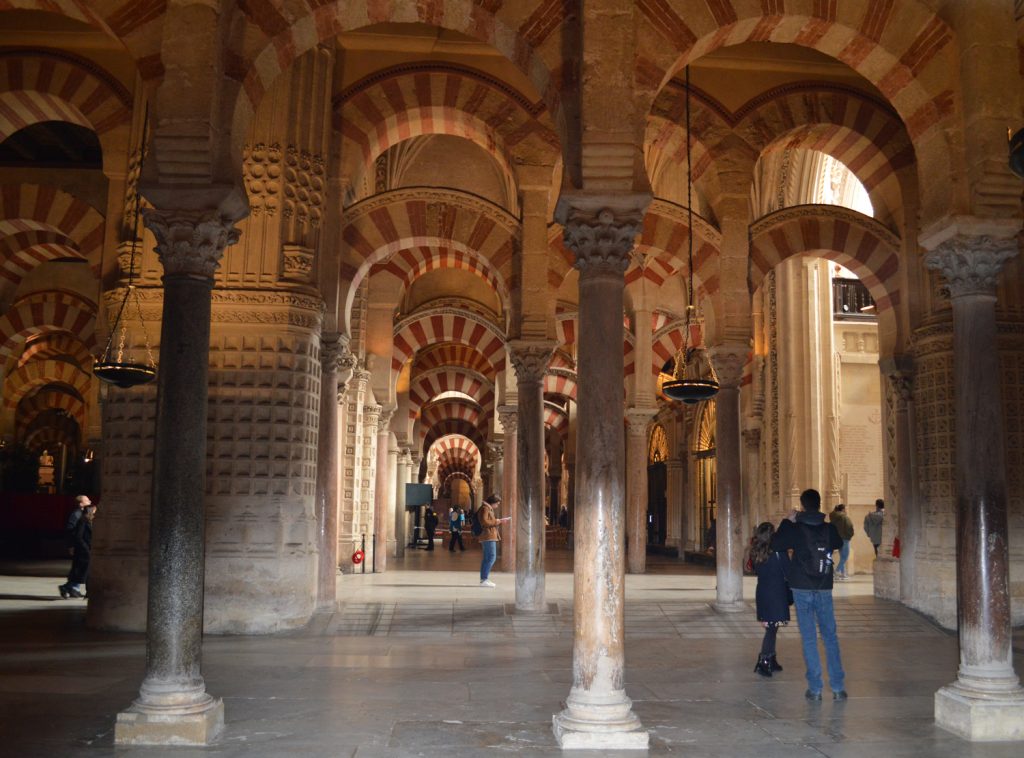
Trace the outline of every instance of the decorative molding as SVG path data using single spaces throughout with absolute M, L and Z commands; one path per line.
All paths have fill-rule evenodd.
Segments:
M 661 199 L 655 198 L 650 205 L 646 213 L 662 216 L 689 228 L 689 216 L 686 207 Z M 717 249 L 721 249 L 722 233 L 712 222 L 706 219 L 695 211 L 693 215 L 693 225 L 698 237 L 713 245 Z
M 481 325 L 504 339 L 504 332 L 502 327 L 483 314 L 467 308 L 455 307 L 449 305 L 433 306 L 428 305 L 428 307 L 420 308 L 410 314 L 404 316 L 396 322 L 393 328 L 393 335 L 397 335 L 411 323 L 427 318 L 438 316 L 447 316 L 460 317 Z
M 512 236 L 518 238 L 521 227 L 519 219 L 509 213 L 503 208 L 481 197 L 469 193 L 430 187 L 408 187 L 374 195 L 358 202 L 345 210 L 345 227 L 350 226 L 364 216 L 385 208 L 411 202 L 425 205 L 428 234 L 432 230 L 437 230 L 437 235 L 441 236 L 439 220 L 444 217 L 447 208 L 452 207 L 471 211 L 496 223 Z
M 227 246 L 238 242 L 241 231 L 234 225 L 236 220 L 222 215 L 219 211 L 160 210 L 148 208 L 141 211 L 145 225 L 153 233 L 156 240 L 156 251 L 167 275 L 183 275 L 203 277 L 212 279 Z
M 213 323 L 285 325 L 312 329 L 320 326 L 325 308 L 324 300 L 316 296 L 288 291 L 266 290 L 216 289 L 212 291 L 212 308 L 211 319 Z M 148 321 L 159 322 L 162 317 L 162 307 L 164 292 L 163 287 L 137 287 L 136 292 L 142 306 L 142 316 Z M 103 302 L 109 313 L 116 313 L 124 296 L 124 287 L 117 287 L 103 293 Z
M 308 283 L 312 274 L 314 258 L 314 250 L 303 245 L 284 244 L 282 248 L 282 280 L 300 283 Z
M 511 362 L 515 370 L 518 384 L 538 384 L 543 381 L 547 368 L 556 346 L 555 341 L 541 341 L 511 340 L 507 343 Z
M 778 226 L 794 220 L 807 219 L 838 219 L 860 228 L 866 232 L 877 237 L 889 246 L 892 252 L 900 253 L 902 246 L 902 242 L 899 236 L 875 219 L 853 210 L 841 206 L 825 204 L 803 204 L 787 207 L 770 213 L 756 220 L 750 227 L 750 238 L 755 238 Z
M 939 271 L 948 283 L 952 300 L 968 296 L 985 296 L 994 298 L 998 276 L 1007 261 L 1018 253 L 1018 243 L 1016 238 L 998 238 L 986 235 L 973 236 L 960 234 L 945 240 L 925 256 L 924 261 L 927 268 Z
M 278 144 L 255 143 L 243 146 L 243 179 L 249 200 L 251 214 L 255 219 L 264 213 L 269 216 L 275 216 L 278 210 L 278 197 L 282 188 L 281 149 Z

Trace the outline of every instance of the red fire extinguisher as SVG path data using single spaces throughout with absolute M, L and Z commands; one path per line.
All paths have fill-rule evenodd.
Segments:
M 894 539 L 892 549 L 892 558 L 899 558 L 901 553 L 901 545 L 900 540 L 897 535 Z

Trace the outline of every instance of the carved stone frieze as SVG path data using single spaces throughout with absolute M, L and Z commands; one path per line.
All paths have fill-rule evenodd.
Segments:
M 1018 253 L 1018 244 L 1016 238 L 996 238 L 985 235 L 974 236 L 957 235 L 941 243 L 924 257 L 925 265 L 930 269 L 939 271 L 948 282 L 951 298 L 982 295 L 994 297 L 998 275 L 1008 260 Z
M 212 323 L 257 324 L 276 324 L 310 328 L 315 328 L 320 325 L 325 307 L 324 301 L 316 296 L 287 291 L 263 290 L 213 289 L 212 294 Z M 149 321 L 158 322 L 162 315 L 163 288 L 159 287 L 137 287 L 143 318 Z M 112 313 L 116 313 L 124 296 L 124 287 L 119 287 L 104 292 L 103 297 L 104 306 Z
M 713 347 L 708 350 L 709 358 L 713 366 L 720 385 L 725 388 L 736 388 L 740 386 L 744 368 L 749 350 L 747 346 L 739 344 L 726 344 Z
M 517 381 L 521 384 L 542 382 L 556 345 L 553 341 L 538 341 L 512 340 L 508 343 L 510 359 L 516 372 Z
M 282 249 L 282 267 L 281 278 L 286 281 L 305 283 L 309 282 L 313 270 L 314 250 L 302 245 L 295 245 L 285 244 Z
M 240 230 L 234 226 L 236 220 L 224 216 L 216 210 L 202 211 L 142 209 L 144 224 L 153 233 L 156 240 L 156 251 L 167 275 L 181 274 L 212 278 L 227 246 L 236 243 L 240 236 Z
M 325 189 L 325 162 L 322 156 L 288 145 L 285 150 L 285 157 L 283 173 L 285 182 L 283 186 L 284 202 L 282 214 L 286 219 L 293 219 L 303 225 L 308 223 L 312 227 L 317 227 L 321 221 Z
M 520 229 L 520 220 L 499 206 L 470 193 L 436 188 L 417 187 L 412 189 L 399 189 L 376 195 L 353 205 L 346 210 L 346 223 L 352 223 L 364 216 L 386 207 L 402 205 L 409 202 L 425 203 L 429 213 L 433 213 L 434 226 L 428 224 L 426 232 L 432 236 L 443 236 L 443 230 L 436 222 L 443 217 L 439 213 L 443 207 L 448 207 L 472 212 L 492 221 L 513 236 L 518 236 Z
M 887 374 L 886 377 L 893 391 L 900 402 L 905 403 L 911 400 L 913 395 L 913 375 L 905 371 L 896 370 Z

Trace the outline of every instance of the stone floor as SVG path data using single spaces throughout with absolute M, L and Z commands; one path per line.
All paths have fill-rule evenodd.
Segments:
M 0 756 L 185 756 L 398 758 L 407 756 L 450 757 L 493 755 L 559 756 L 549 725 L 571 682 L 571 558 L 552 550 L 548 580 L 549 613 L 515 616 L 511 577 L 496 573 L 497 589 L 480 588 L 474 572 L 479 554 L 416 551 L 389 573 L 343 576 L 338 613 L 320 617 L 300 632 L 269 637 L 208 637 L 204 647 L 204 672 L 210 692 L 225 699 L 227 730 L 220 743 L 208 749 L 113 749 L 113 716 L 133 699 L 145 667 L 142 635 L 100 633 L 84 628 L 84 602 L 57 598 L 59 565 L 0 566 L 0 624 Z M 627 577 L 627 689 L 651 738 L 650 755 L 719 756 L 733 758 L 884 756 L 1020 758 L 1024 744 L 969 744 L 933 726 L 933 691 L 954 678 L 957 660 L 956 638 L 899 605 L 872 598 L 869 575 L 838 586 L 835 595 L 850 700 L 844 703 L 807 703 L 796 625 L 781 631 L 778 654 L 786 670 L 767 681 L 751 673 L 761 632 L 751 614 L 721 616 L 710 608 L 715 578 L 709 571 L 661 558 L 650 575 Z M 1024 641 L 1019 634 L 1015 645 L 1019 670 Z M 745 594 L 751 598 L 754 584 L 747 579 Z

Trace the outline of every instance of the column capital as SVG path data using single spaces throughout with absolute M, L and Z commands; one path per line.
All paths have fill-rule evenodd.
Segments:
M 743 371 L 750 349 L 747 345 L 740 343 L 726 343 L 709 348 L 708 355 L 720 384 L 724 388 L 734 389 L 740 386 Z
M 580 277 L 608 275 L 622 276 L 628 267 L 636 236 L 641 230 L 645 213 L 652 195 L 644 193 L 613 194 L 583 193 L 563 193 L 556 206 L 555 220 L 563 226 L 564 244 L 575 253 L 575 266 L 580 272 Z
M 630 434 L 635 436 L 646 435 L 647 428 L 658 412 L 658 408 L 638 407 L 630 407 L 625 412 L 625 416 L 629 426 L 629 430 Z
M 512 406 L 504 405 L 498 407 L 498 415 L 504 431 L 509 434 L 515 434 L 518 427 L 518 410 L 517 406 Z
M 1018 253 L 1019 244 L 1016 238 L 1003 238 L 986 235 L 971 235 L 961 234 L 949 238 L 939 244 L 924 257 L 926 268 L 939 271 L 947 281 L 952 299 L 968 296 L 981 296 L 994 297 L 998 276 L 1007 261 Z
M 380 434 L 384 434 L 388 432 L 390 423 L 396 409 L 392 407 L 388 408 L 381 407 L 377 420 L 378 432 Z
M 503 460 L 504 450 L 504 444 L 497 442 L 488 442 L 486 446 L 490 459 L 494 463 L 498 463 Z
M 556 342 L 547 340 L 521 340 L 517 339 L 508 341 L 509 354 L 519 383 L 542 382 L 550 360 L 556 347 Z
M 379 417 L 382 410 L 382 406 L 378 404 L 368 404 L 363 406 L 363 421 L 366 426 L 377 426 Z
M 166 274 L 181 274 L 212 279 L 227 246 L 234 244 L 239 240 L 241 231 L 233 225 L 238 219 L 227 216 L 216 210 L 166 210 L 147 208 L 142 210 L 143 222 L 156 238 L 156 251 Z

